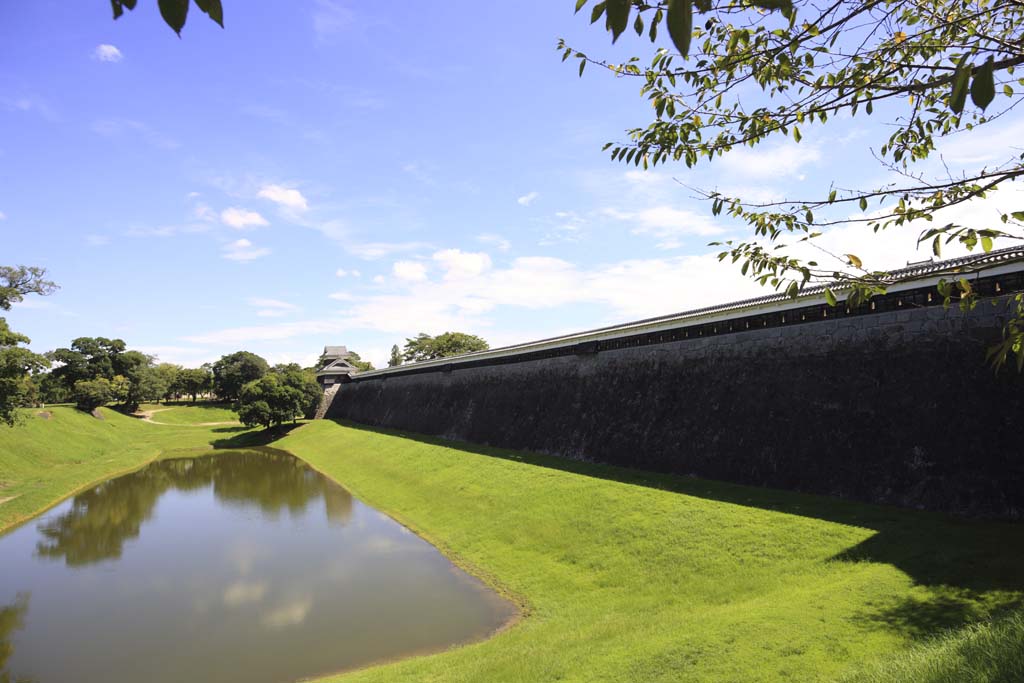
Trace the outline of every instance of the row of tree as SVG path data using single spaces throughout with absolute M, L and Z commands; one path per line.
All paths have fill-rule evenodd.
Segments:
M 421 333 L 414 338 L 407 338 L 403 350 L 399 349 L 398 345 L 393 345 L 388 363 L 388 367 L 395 367 L 407 362 L 417 362 L 458 355 L 471 352 L 489 350 L 489 344 L 482 337 L 460 332 L 446 332 L 436 336 Z

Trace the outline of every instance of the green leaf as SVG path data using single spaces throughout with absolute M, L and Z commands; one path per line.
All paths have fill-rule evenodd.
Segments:
M 584 7 L 587 1 L 588 0 L 577 0 L 575 10 L 576 14 L 577 13 Z
M 189 0 L 158 0 L 159 11 L 165 22 L 180 36 L 180 33 L 185 24 L 189 5 Z
M 593 7 L 591 17 L 591 23 L 596 23 L 603 15 L 605 10 L 606 2 L 600 2 Z
M 863 211 L 867 209 L 868 203 L 867 198 L 862 196 L 859 202 L 860 209 Z
M 675 46 L 683 56 L 688 56 L 693 30 L 693 7 L 690 0 L 669 0 L 666 21 L 670 36 Z
M 825 297 L 828 304 L 833 307 L 836 307 L 838 303 L 837 298 L 833 292 L 830 288 L 825 288 Z
M 949 104 L 952 111 L 958 114 L 962 112 L 965 104 L 968 91 L 968 84 L 972 69 L 965 55 L 958 65 L 952 81 L 953 85 L 950 97 Z
M 124 9 L 133 10 L 136 5 L 136 0 L 111 0 L 111 2 L 113 13 L 113 18 L 116 19 L 122 16 Z
M 786 295 L 794 299 L 798 297 L 799 293 L 799 286 L 796 280 L 790 282 L 790 284 L 787 289 Z
M 1024 221 L 1024 211 L 1017 211 L 1011 213 L 1011 216 L 1016 220 Z
M 845 255 L 852 266 L 856 268 L 862 268 L 863 264 L 861 259 L 857 256 L 853 254 L 845 254 Z
M 987 236 L 983 236 L 981 239 L 981 243 L 983 251 L 987 253 L 991 251 L 993 247 L 993 241 L 991 237 Z
M 580 59 L 579 70 L 579 76 L 582 77 L 586 64 L 587 63 L 585 59 Z
M 932 248 L 933 252 L 936 257 L 941 257 L 941 235 L 936 235 L 934 239 L 932 244 Z
M 224 29 L 223 16 L 223 10 L 221 0 L 195 0 L 196 5 L 215 22 Z
M 994 65 L 993 58 L 989 57 L 983 65 L 976 70 L 971 86 L 970 92 L 973 103 L 978 107 L 983 110 L 991 103 L 995 96 L 994 71 Z
M 626 30 L 630 13 L 632 6 L 631 0 L 607 0 L 606 5 L 606 26 L 612 33 L 612 42 L 614 43 L 622 33 Z

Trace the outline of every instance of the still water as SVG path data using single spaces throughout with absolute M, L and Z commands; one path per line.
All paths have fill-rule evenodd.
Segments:
M 284 683 L 394 658 L 439 650 L 488 635 L 514 616 L 514 607 L 451 563 L 433 547 L 391 519 L 354 499 L 349 493 L 287 453 L 263 450 L 226 452 L 158 462 L 84 492 L 0 537 L 0 682 L 71 683 Z

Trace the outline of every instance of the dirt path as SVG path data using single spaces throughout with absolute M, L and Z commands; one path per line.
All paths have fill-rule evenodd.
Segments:
M 153 419 L 153 414 L 173 409 L 171 408 L 161 408 L 144 411 L 137 411 L 132 415 L 139 418 L 143 421 L 160 425 L 186 427 L 193 426 L 197 427 L 214 426 L 240 425 L 240 421 L 221 421 L 181 424 L 161 422 Z

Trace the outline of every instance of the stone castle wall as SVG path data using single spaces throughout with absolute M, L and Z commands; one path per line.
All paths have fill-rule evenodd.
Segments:
M 326 416 L 475 443 L 535 451 L 564 457 L 763 486 L 969 514 L 1015 518 L 1024 517 L 1024 441 L 1020 438 L 1024 404 L 1024 380 L 1011 368 L 995 374 L 985 361 L 985 348 L 999 338 L 1005 302 L 986 301 L 969 314 L 939 306 L 902 310 L 524 362 L 362 378 L 342 386 Z

